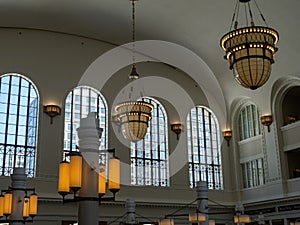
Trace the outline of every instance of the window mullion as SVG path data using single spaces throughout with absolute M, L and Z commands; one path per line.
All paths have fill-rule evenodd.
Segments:
M 6 162 L 7 148 L 8 129 L 9 117 L 10 114 L 9 113 L 10 100 L 11 94 L 11 89 L 12 83 L 11 85 L 12 80 L 12 76 L 9 76 L 8 94 L 7 97 L 8 97 L 7 101 L 6 118 L 5 136 L 4 147 L 5 151 L 4 149 L 3 161 L 3 165 L 2 169 L 3 167 L 2 175 L 5 175 Z

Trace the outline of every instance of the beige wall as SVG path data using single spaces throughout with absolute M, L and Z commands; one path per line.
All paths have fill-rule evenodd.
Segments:
M 54 118 L 53 124 L 50 124 L 50 118 L 42 112 L 42 105 L 53 103 L 59 105 L 64 109 L 64 101 L 66 96 L 72 88 L 76 87 L 82 76 L 91 63 L 102 54 L 114 47 L 100 41 L 65 34 L 25 29 L 2 29 L 0 39 L 1 43 L 0 60 L 0 74 L 11 73 L 19 73 L 31 79 L 38 88 L 40 96 L 40 104 L 38 137 L 36 178 L 28 180 L 28 186 L 34 186 L 41 199 L 39 213 L 34 224 L 51 225 L 59 224 L 62 219 L 76 218 L 77 212 L 77 206 L 73 204 L 62 205 L 57 190 L 58 164 L 62 160 L 63 138 L 63 115 Z M 182 133 L 180 143 L 176 139 L 176 135 L 169 130 L 169 153 L 179 150 L 176 156 L 182 165 L 178 171 L 175 164 L 170 165 L 172 170 L 176 170 L 170 180 L 170 187 L 131 187 L 123 185 L 121 191 L 117 195 L 117 200 L 123 203 L 113 203 L 101 206 L 105 216 L 112 218 L 125 212 L 123 202 L 127 197 L 132 197 L 138 202 L 151 202 L 144 207 L 143 214 L 148 214 L 153 218 L 158 218 L 177 209 L 179 205 L 188 203 L 196 198 L 195 191 L 189 188 L 188 179 L 188 174 L 186 140 L 186 133 Z M 267 182 L 265 186 L 256 188 L 252 190 L 243 190 L 236 178 L 240 178 L 239 159 L 261 153 L 268 154 L 268 162 L 275 162 L 266 165 L 268 171 L 278 171 L 279 164 L 277 157 L 273 152 L 279 151 L 275 139 L 274 133 L 265 136 L 266 142 L 261 139 L 242 148 L 240 153 L 237 152 L 236 138 L 233 138 L 228 148 L 227 143 L 222 143 L 222 150 L 224 185 L 224 191 L 209 191 L 209 198 L 217 202 L 232 206 L 244 199 L 246 203 L 269 200 L 283 197 L 282 183 L 278 172 L 274 175 L 278 181 Z M 154 75 L 168 79 L 180 86 L 191 98 L 193 103 L 210 107 L 207 98 L 202 90 L 191 77 L 181 71 L 157 62 L 138 63 L 138 70 L 141 76 L 149 77 Z M 100 91 L 107 98 L 109 109 L 112 105 L 115 97 L 126 83 L 129 66 L 120 70 L 111 76 Z M 109 136 L 109 148 L 116 148 L 117 154 L 125 164 L 129 163 L 129 149 L 116 138 L 111 123 L 108 128 Z M 168 115 L 169 124 L 179 119 L 178 111 L 172 102 L 160 95 L 159 101 L 164 105 Z M 0 177 L 0 188 L 5 189 L 10 183 L 9 178 Z M 127 183 L 130 178 L 128 167 L 122 170 L 123 183 Z M 289 189 L 291 195 L 299 190 L 293 186 L 299 184 L 290 182 Z M 272 143 L 272 151 L 268 151 L 267 143 Z M 168 204 L 167 208 L 164 204 Z

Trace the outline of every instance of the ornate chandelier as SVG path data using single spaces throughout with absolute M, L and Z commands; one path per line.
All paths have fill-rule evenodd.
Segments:
M 141 101 L 127 101 L 117 104 L 115 108 L 116 114 L 113 119 L 121 126 L 122 133 L 125 138 L 130 141 L 138 141 L 144 138 L 147 131 L 148 123 L 151 119 L 151 113 L 153 109 L 153 105 L 144 101 L 140 100 Z M 139 75 L 136 70 L 135 61 L 135 0 L 130 0 L 132 3 L 132 56 L 133 62 L 131 70 L 129 77 L 131 80 L 135 80 L 139 78 Z
M 241 86 L 254 90 L 265 84 L 269 78 L 271 71 L 271 64 L 274 63 L 273 57 L 277 49 L 275 46 L 278 41 L 279 35 L 277 31 L 268 27 L 266 22 L 255 0 L 253 0 L 266 26 L 258 26 L 254 25 L 250 3 L 251 0 L 237 0 L 232 20 L 230 31 L 221 38 L 221 47 L 226 51 L 226 55 L 224 57 L 229 63 L 229 68 L 233 71 L 234 77 Z M 238 28 L 238 20 L 240 5 L 242 3 L 244 3 L 245 11 L 246 27 Z M 250 19 L 250 26 L 248 23 L 248 16 Z M 234 22 L 234 28 L 232 31 L 231 29 Z

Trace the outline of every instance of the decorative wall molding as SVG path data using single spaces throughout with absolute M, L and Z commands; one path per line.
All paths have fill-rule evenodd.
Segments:
M 283 124 L 282 111 L 282 103 L 284 98 L 286 94 L 291 88 L 295 87 L 300 86 L 300 78 L 293 76 L 286 76 L 277 80 L 274 84 L 271 91 L 271 104 L 273 116 L 274 138 L 278 163 L 278 171 L 283 179 L 287 179 L 288 175 L 282 172 L 284 171 L 288 171 L 288 167 L 286 157 L 283 150 L 284 146 L 282 132 L 281 133 L 281 128 Z

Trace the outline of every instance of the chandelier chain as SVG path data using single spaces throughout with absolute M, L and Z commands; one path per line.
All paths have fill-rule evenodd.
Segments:
M 239 25 L 238 19 L 239 19 L 240 4 L 244 3 L 245 19 L 245 26 L 255 26 L 253 14 L 251 7 L 251 0 L 250 0 L 247 2 L 241 2 L 240 0 L 236 0 L 238 1 L 236 2 L 233 14 L 230 27 L 230 31 L 233 29 L 237 29 Z M 261 11 L 256 1 L 257 0 L 253 0 L 256 8 L 257 8 L 259 14 L 263 22 L 266 26 L 267 27 L 269 27 L 264 16 Z M 253 6 L 252 7 L 253 9 Z
M 248 3 L 248 7 L 251 23 L 250 21 L 252 27 L 253 25 L 254 27 L 254 22 L 251 8 L 249 1 Z
M 133 66 L 135 63 L 135 0 L 131 0 L 132 2 L 132 56 Z
M 246 26 L 249 26 L 248 21 L 247 9 L 247 5 L 245 4 L 244 6 L 245 14 Z
M 254 0 L 254 2 L 258 10 L 263 21 L 267 27 L 269 27 L 260 9 L 256 1 L 257 0 Z
M 239 0 L 237 0 L 233 14 L 231 23 L 230 28 L 231 31 L 232 29 L 232 27 L 234 23 L 237 10 L 237 8 L 239 4 Z

